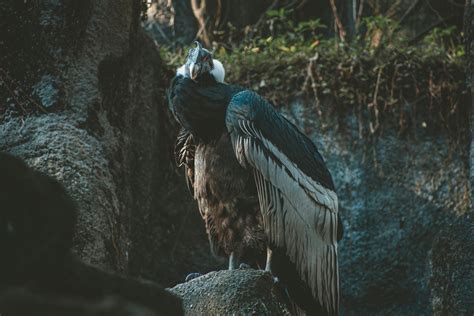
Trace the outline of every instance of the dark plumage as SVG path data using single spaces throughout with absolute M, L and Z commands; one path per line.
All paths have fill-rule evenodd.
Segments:
M 180 165 L 185 165 L 187 180 L 204 220 L 213 252 L 230 258 L 229 268 L 233 268 L 238 260 L 263 267 L 265 252 L 268 246 L 267 266 L 286 285 L 291 299 L 310 314 L 318 313 L 334 315 L 338 313 L 339 288 L 337 260 L 337 242 L 342 235 L 342 226 L 338 214 L 338 204 L 332 179 L 314 143 L 282 116 L 267 102 L 257 94 L 239 87 L 218 83 L 207 73 L 203 73 L 194 80 L 182 75 L 176 76 L 171 85 L 169 97 L 170 108 L 183 129 L 177 141 L 177 158 Z
M 184 129 L 194 135 L 194 137 L 200 141 L 207 142 L 217 138 L 224 130 L 225 126 L 225 122 L 224 118 L 226 109 L 225 105 L 229 103 L 233 95 L 243 90 L 243 88 L 216 82 L 210 74 L 204 74 L 199 79 L 198 85 L 194 80 L 180 76 L 175 77 L 171 83 L 171 88 L 168 95 L 170 108 L 175 117 Z

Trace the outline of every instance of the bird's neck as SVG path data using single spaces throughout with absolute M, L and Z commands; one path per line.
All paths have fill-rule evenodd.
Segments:
M 216 84 L 217 81 L 215 77 L 210 73 L 205 73 L 198 76 L 195 81 L 200 84 L 204 87 L 209 85 L 213 85 Z

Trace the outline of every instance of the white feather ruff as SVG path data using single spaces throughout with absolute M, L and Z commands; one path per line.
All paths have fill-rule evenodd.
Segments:
M 177 75 L 187 76 L 186 75 L 185 65 L 183 65 L 177 69 L 176 74 Z
M 211 75 L 213 75 L 216 81 L 220 83 L 224 83 L 225 75 L 225 70 L 223 65 L 219 60 L 215 59 L 213 59 L 213 63 L 214 67 L 211 71 Z

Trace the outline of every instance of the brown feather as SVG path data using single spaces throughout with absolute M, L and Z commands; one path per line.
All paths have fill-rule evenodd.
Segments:
M 206 230 L 209 236 L 212 251 L 215 255 L 228 256 L 233 252 L 237 258 L 249 264 L 254 264 L 264 258 L 267 242 L 263 227 L 262 218 L 260 213 L 257 193 L 252 173 L 242 168 L 235 157 L 229 136 L 226 132 L 215 142 L 197 145 L 194 160 L 194 196 L 198 203 L 199 208 L 206 225 Z

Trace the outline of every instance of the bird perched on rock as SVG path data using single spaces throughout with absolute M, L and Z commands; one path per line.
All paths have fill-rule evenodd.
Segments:
M 314 143 L 280 114 L 258 94 L 240 87 L 224 83 L 225 73 L 222 63 L 212 58 L 211 53 L 196 42 L 197 47 L 190 49 L 185 65 L 179 68 L 169 90 L 169 107 L 182 127 L 176 146 L 177 164 L 185 166 L 186 182 L 196 200 L 208 234 L 212 252 L 229 258 L 229 269 L 235 269 L 240 261 L 256 266 L 263 266 L 281 280 L 286 287 L 291 299 L 309 315 L 318 314 L 337 315 L 339 302 L 338 241 L 342 236 L 342 226 L 338 213 L 338 201 L 332 178 Z

